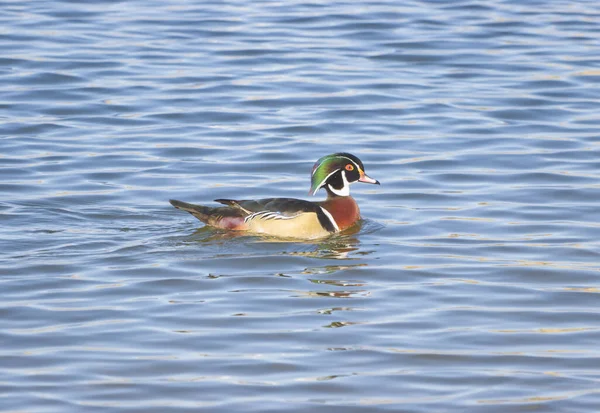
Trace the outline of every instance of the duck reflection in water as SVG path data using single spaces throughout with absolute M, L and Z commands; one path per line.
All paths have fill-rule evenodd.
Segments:
M 215 256 L 222 258 L 230 257 L 254 257 L 258 253 L 268 262 L 270 255 L 274 258 L 284 256 L 309 258 L 304 267 L 282 268 L 275 272 L 276 276 L 294 278 L 304 277 L 313 286 L 300 290 L 296 289 L 291 291 L 293 296 L 319 298 L 344 298 L 365 297 L 370 295 L 370 291 L 365 288 L 369 284 L 365 281 L 356 279 L 357 270 L 368 266 L 361 258 L 373 252 L 365 249 L 359 241 L 359 233 L 371 232 L 380 228 L 370 221 L 361 221 L 352 228 L 325 239 L 308 241 L 265 236 L 260 236 L 228 231 L 221 231 L 208 227 L 199 228 L 184 242 L 205 244 L 218 247 L 219 251 Z M 248 270 L 262 272 L 259 267 Z M 335 307 L 336 312 L 347 307 Z M 319 308 L 317 312 L 333 310 Z

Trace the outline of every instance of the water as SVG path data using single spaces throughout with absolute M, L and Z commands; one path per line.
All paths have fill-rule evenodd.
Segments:
M 0 411 L 5 412 L 173 412 L 379 412 L 594 412 L 600 405 L 599 192 L 600 60 L 598 56 L 600 9 L 598 1 L 379 2 L 202 2 L 170 1 L 41 2 L 3 1 L 0 28 Z M 218 198 L 307 197 L 310 168 L 319 156 L 343 150 L 359 156 L 380 187 L 358 184 L 351 187 L 365 219 L 356 232 L 316 242 L 289 242 L 216 233 L 168 204 L 169 197 L 204 204 Z

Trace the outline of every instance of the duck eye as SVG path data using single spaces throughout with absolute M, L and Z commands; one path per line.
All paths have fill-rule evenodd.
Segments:
M 351 164 L 347 164 L 345 167 L 346 170 L 348 171 L 352 171 L 354 170 L 354 166 Z

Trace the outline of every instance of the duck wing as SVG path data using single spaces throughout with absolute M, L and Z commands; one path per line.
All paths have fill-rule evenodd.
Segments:
M 255 200 L 242 200 L 220 199 L 214 201 L 242 210 L 249 215 L 259 213 L 274 213 L 286 217 L 292 217 L 304 213 L 317 213 L 321 210 L 318 204 L 305 200 L 290 198 L 266 198 Z
M 220 199 L 215 200 L 215 201 L 229 206 L 242 211 L 246 214 L 245 218 L 245 222 L 251 224 L 253 220 L 254 222 L 279 221 L 298 219 L 298 222 L 305 218 L 314 217 L 315 225 L 319 225 L 323 229 L 328 232 L 337 232 L 337 226 L 333 221 L 331 215 L 318 204 L 304 200 L 292 198 L 266 198 L 255 200 L 242 200 Z

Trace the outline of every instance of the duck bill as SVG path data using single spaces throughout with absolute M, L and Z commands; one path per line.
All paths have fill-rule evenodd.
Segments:
M 374 184 L 380 185 L 380 183 L 379 181 L 372 178 L 371 178 L 364 173 L 361 173 L 360 177 L 358 181 L 359 182 Z

